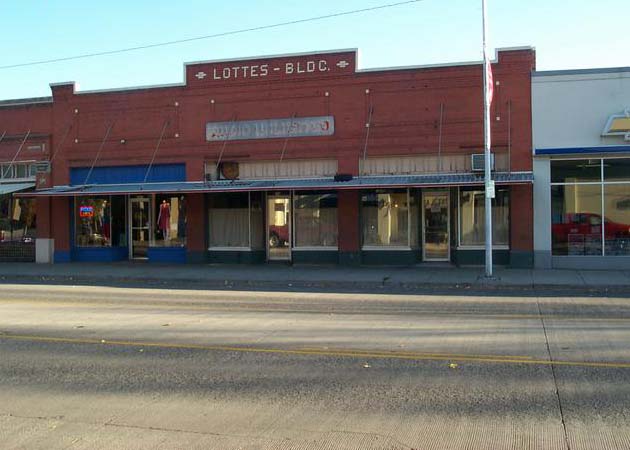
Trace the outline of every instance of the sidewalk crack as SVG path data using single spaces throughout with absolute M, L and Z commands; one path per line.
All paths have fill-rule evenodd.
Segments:
M 556 398 L 558 405 L 564 436 L 565 443 L 567 450 L 571 450 L 569 442 L 566 424 L 558 385 L 555 366 L 553 363 L 553 358 L 550 349 L 549 341 L 543 314 L 542 313 L 540 304 L 540 300 L 537 296 L 536 301 L 539 317 L 541 322 L 544 334 L 546 347 L 549 359 L 552 376 L 554 384 Z

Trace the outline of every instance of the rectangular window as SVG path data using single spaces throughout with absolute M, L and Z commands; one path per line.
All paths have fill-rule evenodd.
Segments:
M 604 186 L 604 207 L 605 217 L 604 221 L 605 253 L 608 256 L 626 256 L 630 255 L 630 184 L 609 184 Z
M 35 199 L 21 198 L 12 198 L 11 195 L 0 195 L 0 242 L 16 241 L 29 243 L 34 242 L 36 235 L 36 214 Z
M 98 247 L 111 246 L 111 207 L 110 196 L 104 197 L 77 197 L 75 204 L 75 211 L 76 225 L 75 229 L 76 237 L 76 245 L 80 247 Z
M 630 181 L 630 158 L 623 159 L 619 158 L 620 159 L 606 159 L 603 161 L 604 171 L 604 182 L 611 181 Z
M 154 212 L 155 220 L 156 238 L 153 245 L 158 246 L 186 246 L 186 199 L 184 195 L 160 194 L 155 197 L 156 204 Z
M 362 207 L 361 212 L 363 245 L 381 247 L 409 247 L 409 198 L 407 190 L 392 190 L 390 191 L 381 191 L 367 192 L 362 195 Z
M 597 182 L 601 181 L 601 159 L 586 159 L 582 160 L 551 160 L 551 183 L 557 183 L 592 182 Z
M 250 248 L 250 243 L 249 228 L 250 224 L 249 197 L 249 193 L 228 193 L 224 194 L 215 194 L 209 195 L 209 247 L 228 248 Z
M 485 192 L 482 190 L 473 190 L 463 189 L 460 191 L 459 214 L 460 236 L 459 245 L 463 247 L 470 246 L 476 247 L 485 245 Z M 509 190 L 500 188 L 496 190 L 495 198 L 492 201 L 492 234 L 493 246 L 509 246 Z
M 337 247 L 338 233 L 337 204 L 337 193 L 323 193 L 321 194 L 296 194 L 294 198 L 295 242 L 295 247 Z
M 552 255 L 602 255 L 602 237 L 601 184 L 575 184 L 573 185 L 560 185 L 551 187 L 552 223 Z

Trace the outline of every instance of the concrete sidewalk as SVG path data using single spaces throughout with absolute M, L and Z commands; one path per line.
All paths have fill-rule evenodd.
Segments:
M 271 264 L 265 265 L 168 265 L 131 262 L 115 263 L 74 263 L 50 265 L 38 265 L 30 263 L 0 263 L 0 282 L 48 282 L 70 284 L 134 283 L 192 285 L 196 287 L 253 287 L 257 288 L 272 287 L 318 287 L 358 289 L 384 288 L 415 289 L 428 289 L 432 287 L 505 288 L 564 288 L 568 290 L 585 289 L 630 289 L 630 271 L 543 270 L 496 268 L 494 281 L 483 278 L 483 267 L 465 267 L 416 265 L 409 267 L 361 267 L 290 265 Z

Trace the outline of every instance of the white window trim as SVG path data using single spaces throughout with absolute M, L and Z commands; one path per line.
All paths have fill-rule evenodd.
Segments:
M 228 247 L 222 246 L 224 247 L 208 247 L 208 251 L 252 251 L 252 247 Z

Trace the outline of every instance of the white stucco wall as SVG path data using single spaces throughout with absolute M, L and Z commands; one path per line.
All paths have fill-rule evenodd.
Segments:
M 533 143 L 535 149 L 566 147 L 585 147 L 607 145 L 630 145 L 622 136 L 606 137 L 600 136 L 608 119 L 613 114 L 621 114 L 626 109 L 630 109 L 630 67 L 615 69 L 599 69 L 576 71 L 563 71 L 537 72 L 533 74 L 532 84 Z

